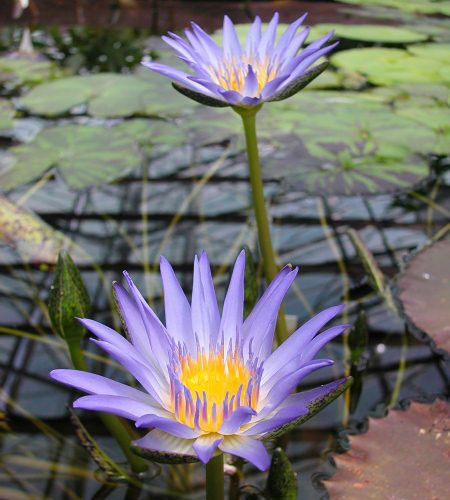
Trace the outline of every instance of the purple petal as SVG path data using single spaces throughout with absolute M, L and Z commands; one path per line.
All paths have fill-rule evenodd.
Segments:
M 206 435 L 199 436 L 193 444 L 193 447 L 199 458 L 205 465 L 211 458 L 218 445 L 222 442 L 224 438 L 215 434 L 204 434 Z
M 90 395 L 88 396 L 84 396 L 74 401 L 73 406 L 75 408 L 110 413 L 131 420 L 136 420 L 141 416 L 146 414 L 153 409 L 151 406 L 136 400 L 122 396 L 100 395 Z
M 293 358 L 301 354 L 301 350 L 308 344 L 321 328 L 343 310 L 344 306 L 340 305 L 329 308 L 319 313 L 309 320 L 295 332 L 280 346 L 269 356 L 264 364 L 264 370 L 262 380 L 263 383 L 268 380 L 282 367 Z
M 233 24 L 229 17 L 225 14 L 223 24 L 223 47 L 224 55 L 226 59 L 239 59 L 241 55 L 241 48 L 240 43 Z
M 248 96 L 254 97 L 257 94 L 259 85 L 257 76 L 255 72 L 254 72 L 252 67 L 249 63 L 248 68 L 248 72 L 245 78 L 244 86 L 243 91 L 243 95 Z
M 186 344 L 189 349 L 193 350 L 195 346 L 193 333 L 191 323 L 191 309 L 188 301 L 181 287 L 169 262 L 161 255 L 160 264 L 160 268 L 164 291 L 164 300 L 166 320 L 166 327 L 169 333 L 177 343 L 179 341 Z
M 162 40 L 166 43 L 178 53 L 185 61 L 194 62 L 197 60 L 196 55 L 191 46 L 184 40 L 180 37 L 172 33 L 169 33 L 170 36 L 162 36 Z
M 255 355 L 264 359 L 270 354 L 272 348 L 274 328 L 281 303 L 285 295 L 295 278 L 298 272 L 298 268 L 293 269 L 286 265 L 277 275 L 267 289 L 250 314 L 245 321 L 243 327 L 243 335 L 247 345 L 253 337 L 252 345 Z M 262 332 L 266 331 L 268 324 L 273 324 L 273 329 L 263 337 Z
M 295 36 L 289 45 L 280 57 L 282 57 L 283 62 L 278 70 L 281 72 L 289 72 L 289 68 L 291 68 L 290 63 L 297 54 L 300 48 L 303 44 L 307 38 L 310 32 L 310 28 L 306 27 L 302 32 Z
M 270 464 L 270 458 L 262 442 L 246 436 L 227 436 L 219 446 L 220 449 L 225 452 L 245 459 L 250 462 L 262 471 L 266 470 Z
M 262 60 L 269 56 L 273 50 L 274 45 L 275 41 L 277 28 L 279 20 L 279 16 L 278 12 L 275 12 L 266 30 L 261 38 L 258 49 L 258 54 Z
M 211 64 L 217 64 L 218 59 L 221 57 L 221 49 L 211 37 L 199 26 L 196 23 L 192 22 L 191 23 L 193 30 L 203 47 L 205 52 L 208 54 L 208 58 Z
M 268 391 L 263 403 L 264 407 L 257 415 L 264 416 L 278 407 L 280 404 L 299 383 L 304 378 L 312 372 L 323 367 L 332 365 L 334 360 L 324 359 L 316 359 L 304 365 L 300 368 L 283 376 L 277 374 L 277 377 L 273 377 L 267 384 L 262 386 L 262 390 Z
M 308 345 L 305 350 L 301 354 L 301 360 L 303 363 L 311 360 L 327 343 L 336 337 L 344 332 L 350 325 L 338 325 L 330 328 L 316 336 Z
M 241 94 L 235 91 L 231 90 L 219 90 L 220 95 L 228 102 L 232 105 L 236 105 L 240 103 L 242 101 L 243 97 Z
M 292 72 L 290 78 L 286 81 L 284 85 L 286 85 L 293 80 L 303 73 L 317 60 L 321 57 L 325 55 L 337 46 L 340 42 L 335 42 L 335 43 L 314 52 L 303 60 Z
M 199 435 L 199 431 L 196 430 L 171 418 L 165 418 L 150 414 L 144 414 L 136 422 L 136 427 L 141 428 L 156 428 L 180 438 L 189 439 L 195 438 Z
M 263 88 L 261 92 L 261 96 L 263 99 L 267 99 L 271 97 L 281 86 L 289 77 L 291 75 L 287 74 L 275 78 L 266 84 Z
M 260 42 L 261 36 L 261 20 L 259 16 L 256 16 L 249 31 L 248 37 L 247 38 L 245 50 L 246 54 L 251 55 L 255 54 Z
M 275 49 L 273 52 L 273 56 L 276 57 L 278 56 L 283 57 L 284 53 L 289 47 L 295 34 L 302 23 L 307 16 L 307 13 L 306 13 L 294 22 L 289 25 L 279 39 Z
M 156 429 L 151 431 L 144 437 L 133 442 L 133 444 L 142 448 L 145 449 L 184 456 L 194 456 L 196 455 L 192 447 L 193 441 L 179 438 L 177 438 L 158 429 Z
M 227 435 L 236 433 L 241 426 L 249 422 L 252 417 L 257 414 L 252 408 L 248 407 L 241 406 L 232 413 L 228 417 L 223 423 L 219 431 L 222 434 Z
M 241 251 L 235 263 L 229 286 L 224 302 L 221 322 L 219 332 L 224 338 L 224 344 L 226 350 L 229 344 L 230 339 L 234 340 L 237 333 L 241 331 L 243 318 L 244 292 L 245 251 Z
M 210 267 L 209 261 L 206 253 L 204 250 L 201 255 L 199 263 L 200 265 L 200 274 L 204 295 L 204 305 L 208 312 L 208 316 L 209 320 L 211 341 L 215 345 L 219 331 L 220 323 L 220 315 Z

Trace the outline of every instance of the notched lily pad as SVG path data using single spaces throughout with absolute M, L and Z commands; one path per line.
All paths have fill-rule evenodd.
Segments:
M 436 139 L 433 131 L 410 120 L 397 116 L 386 106 L 370 95 L 352 93 L 310 92 L 292 98 L 288 104 L 268 107 L 261 115 L 261 135 L 271 141 L 276 150 L 268 153 L 262 162 L 266 177 L 281 179 L 287 186 L 301 189 L 310 193 L 351 195 L 356 193 L 369 194 L 406 190 L 419 183 L 428 176 L 429 169 L 425 154 L 432 152 Z M 273 133 L 273 123 L 277 123 L 277 127 L 284 135 L 276 137 Z
M 391 411 L 386 418 L 369 420 L 369 431 L 364 434 L 350 437 L 350 450 L 344 454 L 333 456 L 337 466 L 337 472 L 333 477 L 325 482 L 330 498 L 334 500 L 342 499 L 351 500 L 393 498 L 441 499 L 448 497 L 448 453 L 450 442 L 449 428 L 450 424 L 450 403 L 439 400 L 430 405 L 413 403 L 407 411 Z
M 450 351 L 450 266 L 449 262 L 450 250 L 450 236 L 445 239 L 435 242 L 421 251 L 412 258 L 403 274 L 399 279 L 397 287 L 398 296 L 405 314 L 416 327 L 430 336 L 438 348 Z
M 336 38 L 382 44 L 404 44 L 425 41 L 428 37 L 411 29 L 401 27 L 377 25 L 373 24 L 332 24 L 324 23 L 313 26 L 310 35 L 311 39 L 315 39 L 323 36 L 334 29 Z
M 7 191 L 36 179 L 50 169 L 56 167 L 63 178 L 69 186 L 80 189 L 113 181 L 124 176 L 132 169 L 138 167 L 141 163 L 141 156 L 134 140 L 116 130 L 86 125 L 67 125 L 48 128 L 42 131 L 32 143 L 10 148 L 8 157 L 4 158 L 0 165 L 0 185 Z
M 165 82 L 161 84 L 160 77 L 147 69 L 145 72 L 140 71 L 133 75 L 125 75 L 110 73 L 71 77 L 40 85 L 27 94 L 21 101 L 21 105 L 31 113 L 43 116 L 56 116 L 69 113 L 72 108 L 83 104 L 87 106 L 87 112 L 92 116 L 101 118 L 112 117 L 121 117 L 137 115 L 146 116 L 178 116 L 182 114 L 193 106 L 188 99 L 183 98 Z

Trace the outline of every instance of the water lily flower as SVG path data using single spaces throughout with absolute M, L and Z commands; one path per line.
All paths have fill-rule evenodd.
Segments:
M 309 35 L 309 27 L 298 33 L 296 33 L 307 15 L 305 14 L 287 27 L 283 34 L 276 40 L 279 15 L 275 13 L 266 30 L 262 34 L 260 17 L 256 17 L 251 27 L 244 45 L 240 43 L 234 25 L 228 16 L 224 16 L 222 48 L 217 44 L 206 32 L 195 23 L 191 23 L 192 28 L 185 30 L 186 39 L 169 32 L 168 36 L 163 36 L 163 40 L 176 51 L 180 59 L 190 67 L 192 74 L 157 62 L 141 62 L 144 66 L 171 79 L 178 91 L 199 102 L 213 106 L 256 107 L 267 101 L 278 101 L 288 98 L 303 88 L 326 68 L 327 61 L 313 67 L 315 62 L 332 50 L 338 42 L 326 45 L 335 32 L 329 33 L 300 50 Z
M 137 428 L 152 429 L 134 444 L 164 461 L 200 461 L 207 463 L 214 455 L 223 452 L 244 458 L 263 471 L 268 468 L 270 460 L 262 440 L 287 428 L 311 411 L 311 406 L 327 397 L 347 381 L 343 379 L 303 392 L 291 394 L 302 379 L 315 370 L 333 364 L 331 359 L 314 359 L 317 352 L 329 341 L 344 331 L 347 325 L 330 327 L 321 333 L 317 333 L 343 309 L 339 306 L 326 309 L 304 324 L 272 353 L 272 346 L 278 309 L 298 270 L 286 265 L 277 275 L 247 318 L 243 317 L 245 255 L 242 251 L 235 264 L 227 293 L 220 314 L 206 252 L 194 260 L 192 299 L 189 303 L 168 261 L 162 257 L 160 267 L 164 290 L 165 326 L 145 301 L 128 274 L 124 273 L 129 292 L 119 283 L 114 283 L 114 290 L 129 340 L 110 328 L 90 319 L 80 319 L 81 323 L 95 335 L 93 341 L 123 366 L 141 384 L 139 389 L 96 374 L 70 369 L 58 369 L 51 372 L 53 379 L 88 393 L 72 403 L 75 408 L 111 413 L 134 421 Z

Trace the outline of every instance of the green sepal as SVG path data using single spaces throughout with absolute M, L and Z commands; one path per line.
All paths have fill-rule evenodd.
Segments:
M 294 95 L 304 88 L 312 81 L 316 78 L 328 67 L 329 63 L 328 61 L 325 61 L 320 64 L 316 66 L 310 71 L 300 76 L 291 83 L 284 88 L 269 99 L 267 99 L 268 102 L 272 102 L 279 101 L 286 99 Z
M 226 107 L 230 106 L 230 104 L 221 100 L 210 97 L 199 92 L 194 91 L 186 87 L 181 86 L 173 82 L 172 83 L 173 88 L 183 95 L 201 104 L 213 107 Z
M 199 461 L 198 457 L 194 455 L 172 453 L 145 449 L 138 446 L 134 444 L 130 444 L 130 448 L 132 452 L 141 457 L 154 462 L 165 464 L 181 464 L 194 463 Z
M 244 317 L 247 317 L 253 309 L 257 302 L 259 297 L 259 293 L 257 275 L 254 262 L 253 256 L 251 250 L 247 245 L 242 248 L 245 250 L 246 258 L 245 262 L 244 281 Z
M 305 422 L 317 414 L 326 406 L 331 403 L 352 385 L 353 381 L 352 377 L 345 377 L 340 385 L 335 389 L 326 395 L 311 402 L 308 406 L 309 412 L 292 421 L 276 429 L 265 435 L 263 435 L 261 439 L 273 439 L 291 430 L 297 426 Z
M 266 486 L 267 493 L 267 497 L 272 500 L 296 500 L 297 496 L 297 477 L 285 452 L 280 448 L 276 448 L 273 453 Z
M 54 330 L 57 334 L 68 342 L 77 342 L 84 336 L 84 327 L 74 318 L 89 316 L 90 308 L 90 299 L 80 273 L 69 254 L 65 251 L 61 251 L 58 256 L 58 260 L 55 268 L 53 282 L 48 294 L 48 307 L 51 323 Z

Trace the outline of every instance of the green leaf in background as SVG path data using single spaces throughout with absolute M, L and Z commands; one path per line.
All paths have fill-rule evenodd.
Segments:
M 293 97 L 286 104 L 266 106 L 260 114 L 260 136 L 265 138 L 277 149 L 262 157 L 263 169 L 267 178 L 278 178 L 287 186 L 299 188 L 311 193 L 352 195 L 358 193 L 370 194 L 408 189 L 426 178 L 429 172 L 428 162 L 425 155 L 432 152 L 437 135 L 431 130 L 403 117 L 395 115 L 389 107 L 379 102 L 380 98 L 369 94 L 345 92 L 310 92 Z M 274 135 L 273 122 L 283 135 Z
M 141 156 L 133 139 L 116 130 L 86 125 L 65 125 L 44 129 L 32 143 L 17 146 L 9 149 L 10 156 L 6 164 L 0 166 L 0 184 L 5 190 L 9 190 L 33 180 L 40 176 L 51 168 L 56 167 L 69 186 L 80 189 L 113 181 L 124 176 L 131 170 L 141 165 Z
M 415 107 L 439 107 L 448 108 L 450 101 L 450 90 L 448 86 L 441 84 L 398 84 L 400 85 L 385 87 L 378 87 L 372 90 L 371 93 L 382 98 L 384 102 L 392 104 L 396 107 L 400 107 L 405 105 Z
M 17 87 L 23 85 L 36 85 L 42 82 L 59 77 L 63 73 L 58 68 L 55 63 L 48 61 L 37 60 L 21 58 L 4 57 L 0 57 L 0 83 L 6 84 L 11 87 Z
M 15 110 L 11 102 L 5 99 L 0 99 L 0 133 L 8 130 L 12 128 L 14 123 L 13 120 L 15 114 Z
M 348 337 L 348 343 L 351 354 L 352 365 L 356 365 L 360 362 L 361 358 L 367 347 L 369 338 L 368 337 L 368 327 L 366 314 L 364 312 L 360 312 L 357 317 L 356 321 L 350 330 Z
M 186 135 L 178 124 L 161 120 L 153 120 L 141 118 L 126 120 L 114 127 L 115 130 L 129 137 L 137 142 L 141 148 L 149 157 L 163 154 L 183 145 L 186 141 Z
M 20 104 L 31 113 L 43 116 L 56 116 L 69 113 L 72 108 L 83 104 L 87 105 L 87 112 L 92 116 L 100 118 L 115 117 L 124 117 L 136 115 L 145 116 L 179 116 L 194 106 L 189 100 L 180 95 L 168 84 L 161 85 L 160 77 L 149 70 L 139 70 L 133 75 L 126 75 L 111 73 L 70 77 L 43 84 L 33 89 L 21 99 Z
M 375 48 L 353 49 L 340 52 L 331 57 L 331 63 L 346 73 L 359 73 L 365 75 L 374 85 L 393 85 L 401 83 L 450 83 L 450 62 L 441 49 L 433 50 L 433 57 L 429 56 L 430 49 L 422 49 L 422 52 L 412 52 L 414 46 L 411 46 L 411 52 L 402 49 L 386 48 Z M 436 44 L 426 44 L 427 46 Z
M 84 327 L 74 318 L 79 317 L 83 318 L 88 316 L 90 311 L 90 301 L 89 296 L 82 279 L 81 275 L 71 257 L 66 251 L 60 252 L 54 274 L 53 282 L 49 292 L 48 303 L 49 315 L 54 331 L 68 343 L 79 343 L 84 334 Z
M 344 3 L 359 5 L 378 6 L 390 7 L 408 12 L 413 12 L 425 14 L 442 14 L 450 17 L 450 2 L 447 0 L 409 0 L 405 1 L 393 0 L 341 0 Z
M 405 44 L 419 42 L 427 40 L 428 36 L 417 32 L 413 29 L 409 29 L 402 27 L 377 25 L 373 24 L 333 24 L 324 23 L 314 25 L 311 29 L 309 37 L 312 40 L 323 36 L 334 29 L 336 38 L 359 41 L 364 41 L 379 44 Z
M 297 500 L 297 476 L 293 469 L 288 457 L 282 448 L 276 448 L 273 452 L 266 487 L 267 495 L 270 500 Z

